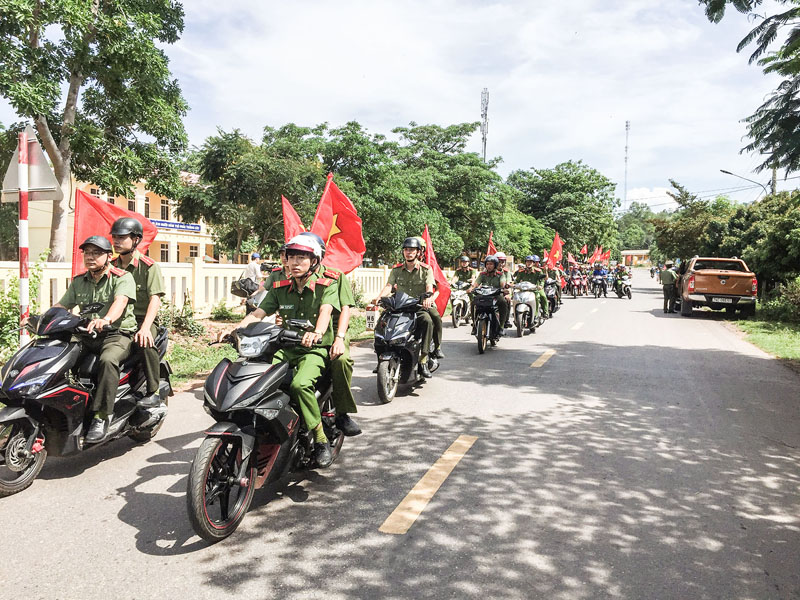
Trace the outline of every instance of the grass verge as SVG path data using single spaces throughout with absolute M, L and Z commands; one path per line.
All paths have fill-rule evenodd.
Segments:
M 188 344 L 184 342 L 171 344 L 167 359 L 173 371 L 171 380 L 174 388 L 178 389 L 189 381 L 205 375 L 215 367 L 223 358 L 236 359 L 237 353 L 230 345 L 208 346 L 204 344 Z
M 747 320 L 741 319 L 736 322 L 737 327 L 745 333 L 747 340 L 763 350 L 779 358 L 790 362 L 794 368 L 800 369 L 800 324 L 789 323 L 780 321 L 769 321 L 756 318 Z

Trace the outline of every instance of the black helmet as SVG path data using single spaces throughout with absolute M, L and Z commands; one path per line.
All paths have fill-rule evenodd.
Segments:
M 465 255 L 460 257 L 460 262 L 469 262 L 470 260 L 471 259 L 467 256 Z
M 525 262 L 532 261 L 536 262 L 537 260 L 538 262 L 538 257 L 537 257 L 533 255 L 529 255 L 525 257 Z
M 499 266 L 499 261 L 496 255 L 490 255 L 485 258 L 484 263 L 485 264 L 489 264 L 487 263 L 492 262 L 495 266 L 495 267 Z
M 324 242 L 320 236 L 314 233 L 307 231 L 301 233 L 297 235 L 305 236 L 309 237 L 315 240 L 322 249 L 322 258 L 324 259 L 326 251 L 326 246 Z
M 418 237 L 406 237 L 402 244 L 402 249 L 409 248 L 415 248 L 420 250 L 424 249 Z
M 132 217 L 123 217 L 118 219 L 113 223 L 110 234 L 113 235 L 117 235 L 121 236 L 128 235 L 143 237 L 143 228 L 141 223 L 136 219 Z
M 93 235 L 86 239 L 79 247 L 82 250 L 84 250 L 86 246 L 92 245 L 104 251 L 109 254 L 113 253 L 112 252 L 112 247 L 110 242 L 105 237 L 97 235 Z

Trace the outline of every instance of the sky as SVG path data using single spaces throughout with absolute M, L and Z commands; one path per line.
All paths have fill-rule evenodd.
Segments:
M 737 201 L 750 202 L 764 191 L 745 181 L 720 173 L 720 168 L 766 184 L 770 174 L 752 172 L 761 158 L 739 152 L 747 141 L 743 120 L 760 105 L 778 82 L 748 63 L 748 52 L 736 53 L 736 46 L 753 25 L 745 16 L 731 10 L 720 24 L 709 23 L 696 0 L 511 0 L 503 2 L 470 0 L 297 0 L 290 2 L 267 0 L 185 0 L 185 33 L 175 45 L 165 47 L 171 67 L 191 108 L 184 122 L 192 145 L 199 145 L 219 128 L 240 129 L 256 140 L 266 125 L 331 123 L 334 127 L 355 119 L 373 133 L 385 133 L 408 122 L 446 124 L 479 121 L 482 88 L 489 88 L 488 156 L 503 158 L 499 170 L 503 176 L 516 169 L 549 168 L 567 160 L 582 160 L 615 182 L 619 199 L 625 188 L 625 121 L 630 121 L 627 201 L 642 200 L 658 210 L 675 206 L 665 194 L 671 178 L 703 196 L 725 193 Z M 10 107 L 0 99 L 0 123 L 16 120 Z M 480 133 L 475 133 L 467 149 L 481 152 Z M 779 174 L 779 189 L 793 188 L 795 183 Z M 773 13 L 769 0 L 760 11 Z

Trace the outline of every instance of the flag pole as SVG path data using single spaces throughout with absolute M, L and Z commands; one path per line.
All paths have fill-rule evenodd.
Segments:
M 19 220 L 19 298 L 20 324 L 29 317 L 29 304 L 30 300 L 29 283 L 29 239 L 28 216 L 29 187 L 28 154 L 28 139 L 27 130 L 19 132 L 18 144 Z M 20 345 L 23 346 L 31 340 L 26 328 L 20 328 Z

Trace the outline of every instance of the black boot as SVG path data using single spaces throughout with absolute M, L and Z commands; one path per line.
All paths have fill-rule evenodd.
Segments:
M 419 365 L 420 374 L 425 378 L 431 378 L 432 374 L 429 368 L 427 363 L 424 363 Z
M 346 413 L 336 416 L 335 423 L 336 427 L 347 437 L 356 436 L 362 433 L 362 431 L 355 421 Z
M 332 464 L 333 458 L 329 443 L 327 441 L 323 443 L 315 442 L 315 446 L 314 453 L 317 464 L 320 468 L 327 468 Z
M 440 359 L 444 359 L 445 357 L 444 353 L 442 352 L 440 348 L 437 348 L 429 355 L 433 358 Z
M 147 395 L 137 401 L 137 406 L 144 408 L 155 408 L 161 405 L 161 401 L 160 396 L 158 392 Z
M 108 429 L 108 419 L 102 419 L 95 417 L 92 421 L 84 440 L 87 443 L 96 443 L 102 441 L 106 436 Z

